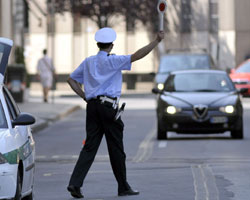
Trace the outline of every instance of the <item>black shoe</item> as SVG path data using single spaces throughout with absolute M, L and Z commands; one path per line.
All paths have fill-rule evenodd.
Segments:
M 76 187 L 72 185 L 69 185 L 67 188 L 67 189 L 71 194 L 74 198 L 84 198 L 84 197 L 81 192 L 79 187 Z
M 130 189 L 122 192 L 120 192 L 118 194 L 118 196 L 124 196 L 137 195 L 139 194 L 139 191 Z

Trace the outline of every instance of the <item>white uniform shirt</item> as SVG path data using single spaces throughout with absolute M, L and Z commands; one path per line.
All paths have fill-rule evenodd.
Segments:
M 122 70 L 131 70 L 131 55 L 125 55 L 127 56 L 121 55 L 122 56 L 114 55 L 108 55 L 108 53 L 104 51 L 99 51 L 97 55 L 86 58 L 80 65 L 80 66 L 73 71 L 70 76 L 71 78 L 84 85 L 84 89 L 87 100 L 98 96 L 99 95 L 104 95 L 112 97 L 120 97 L 121 93 L 122 81 Z

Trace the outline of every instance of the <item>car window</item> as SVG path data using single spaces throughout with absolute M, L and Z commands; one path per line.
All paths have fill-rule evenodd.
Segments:
M 237 69 L 236 68 L 236 72 L 239 73 L 249 72 L 250 74 L 250 62 L 247 62 L 243 64 Z
M 9 112 L 11 116 L 12 121 L 13 120 L 17 118 L 16 117 L 20 114 L 20 111 L 15 101 L 9 91 L 4 86 L 4 94 L 7 104 Z
M 232 83 L 228 77 L 226 75 L 222 74 L 202 73 L 188 73 L 186 74 L 179 74 L 171 75 L 166 82 L 165 87 L 164 87 L 166 91 L 171 91 L 184 92 L 182 91 L 189 92 L 203 91 L 206 92 L 224 92 L 233 91 L 234 87 Z
M 169 55 L 162 57 L 159 68 L 159 73 L 167 73 L 172 71 L 190 69 L 209 69 L 210 67 L 210 61 L 209 56 L 205 55 Z

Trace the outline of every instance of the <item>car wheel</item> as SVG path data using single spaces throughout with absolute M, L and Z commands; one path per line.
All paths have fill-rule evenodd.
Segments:
M 235 130 L 232 130 L 231 133 L 231 137 L 235 139 L 243 139 L 243 121 L 241 117 L 238 121 L 237 121 Z
M 163 130 L 162 128 L 159 122 L 158 121 L 157 132 L 157 138 L 158 140 L 162 140 L 167 139 L 167 132 L 164 128 Z
M 17 183 L 16 192 L 15 196 L 13 200 L 21 200 L 21 193 L 22 187 L 20 175 L 18 170 L 17 177 Z
M 241 129 L 239 130 L 237 130 L 231 131 L 231 137 L 235 139 L 243 139 L 243 130 Z

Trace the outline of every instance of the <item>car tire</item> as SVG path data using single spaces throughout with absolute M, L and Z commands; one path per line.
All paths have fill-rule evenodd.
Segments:
M 231 137 L 234 139 L 243 139 L 243 121 L 241 117 L 239 120 L 238 118 L 238 122 L 237 120 L 235 127 L 236 126 L 235 130 L 232 130 L 231 133 Z
M 239 130 L 235 130 L 231 131 L 231 137 L 234 139 L 243 139 L 243 130 L 241 129 Z
M 164 140 L 165 139 L 166 141 L 167 137 L 167 132 L 164 128 L 163 130 L 162 128 L 159 122 L 158 121 L 157 132 L 157 139 L 160 140 Z
M 17 173 L 17 180 L 16 191 L 15 198 L 14 196 L 13 200 L 21 200 L 21 194 L 22 186 L 21 179 L 19 171 Z

